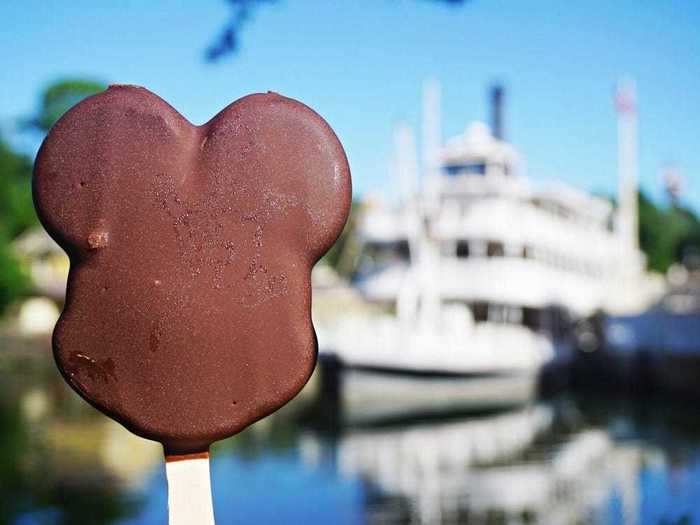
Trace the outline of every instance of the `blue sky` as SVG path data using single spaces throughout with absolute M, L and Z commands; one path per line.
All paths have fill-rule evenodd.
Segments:
M 631 74 L 637 81 L 640 117 L 640 174 L 643 186 L 658 198 L 662 198 L 659 171 L 664 164 L 677 163 L 687 181 L 685 199 L 700 210 L 700 2 L 689 0 L 595 0 L 580 2 L 553 0 L 474 0 L 458 7 L 422 0 L 283 0 L 260 8 L 243 31 L 241 52 L 214 65 L 203 62 L 203 52 L 219 32 L 228 13 L 224 0 L 178 1 L 115 1 L 107 8 L 94 1 L 51 2 L 30 0 L 0 4 L 0 47 L 3 51 L 0 85 L 0 121 L 6 131 L 12 119 L 35 109 L 40 89 L 49 82 L 65 76 L 86 76 L 110 82 L 142 84 L 162 96 L 195 123 L 202 123 L 228 103 L 249 92 L 273 90 L 310 104 L 331 123 L 346 147 L 357 192 L 393 187 L 389 172 L 393 125 L 400 119 L 419 125 L 421 84 L 430 76 L 443 84 L 443 135 L 458 134 L 471 120 L 487 118 L 486 89 L 496 79 L 507 85 L 507 133 L 526 159 L 528 175 L 536 182 L 559 179 L 588 190 L 613 192 L 616 186 L 616 126 L 611 94 L 618 76 Z M 16 136 L 12 141 L 30 149 L 32 141 Z

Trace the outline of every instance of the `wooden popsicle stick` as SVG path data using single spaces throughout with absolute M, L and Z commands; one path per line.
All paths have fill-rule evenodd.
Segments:
M 166 455 L 166 473 L 168 488 L 169 525 L 215 525 L 212 500 L 209 461 L 209 453 L 205 453 L 181 455 Z

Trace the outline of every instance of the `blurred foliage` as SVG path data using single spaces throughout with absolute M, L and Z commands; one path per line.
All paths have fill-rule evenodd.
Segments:
M 28 292 L 30 283 L 27 274 L 20 265 L 13 253 L 10 244 L 13 239 L 37 222 L 32 202 L 31 189 L 31 176 L 32 166 L 28 157 L 13 152 L 7 144 L 0 138 L 0 315 L 17 298 Z
M 664 272 L 675 262 L 682 262 L 684 257 L 695 249 L 700 248 L 700 222 L 694 212 L 689 209 L 679 205 L 666 208 L 655 205 L 642 191 L 639 195 L 639 234 L 640 246 L 646 255 L 648 268 L 655 271 Z
M 83 99 L 89 96 L 102 91 L 107 87 L 102 83 L 90 80 L 74 79 L 67 79 L 53 83 L 46 88 L 42 94 L 38 114 L 32 118 L 27 122 L 28 126 L 44 133 L 46 133 L 65 112 Z
M 217 38 L 214 43 L 209 46 L 205 52 L 205 59 L 210 62 L 215 62 L 226 56 L 234 53 L 239 49 L 240 43 L 240 33 L 245 24 L 250 18 L 256 8 L 263 4 L 271 4 L 278 3 L 280 0 L 225 0 L 229 6 L 231 13 L 220 34 Z M 460 5 L 466 3 L 467 0 L 422 0 L 438 4 L 453 5 Z
M 18 298 L 28 293 L 30 289 L 30 279 L 28 274 L 11 251 L 10 243 L 4 235 L 0 233 L 0 315 Z
M 117 480 L 99 464 L 78 465 L 65 461 L 72 459 L 58 453 L 47 443 L 47 428 L 57 421 L 63 420 L 65 409 L 52 398 L 53 409 L 40 420 L 33 421 L 26 417 L 22 401 L 27 395 L 40 391 L 49 396 L 56 391 L 56 384 L 64 392 L 67 388 L 56 373 L 51 362 L 41 358 L 25 357 L 16 360 L 0 359 L 0 372 L 5 379 L 0 385 L 0 482 L 0 525 L 16 525 L 22 523 L 67 525 L 71 524 L 92 525 L 111 523 L 132 515 L 137 511 L 141 502 L 123 491 Z
M 350 214 L 342 233 L 336 242 L 322 259 L 337 271 L 342 277 L 350 277 L 354 269 L 354 263 L 359 251 L 359 247 L 355 233 L 360 215 L 363 207 L 359 201 L 353 199 Z
M 36 217 L 32 203 L 31 184 L 32 163 L 27 156 L 18 154 L 12 151 L 8 144 L 0 138 L 0 234 L 8 238 L 14 238 L 30 227 L 36 224 Z
M 700 262 L 700 229 L 697 225 L 681 238 L 681 239 L 677 246 L 675 256 L 677 260 L 681 260 L 697 269 Z
M 32 162 L 29 157 L 13 151 L 9 144 L 0 137 L 0 315 L 4 312 L 8 306 L 30 290 L 30 283 L 28 272 L 21 267 L 12 250 L 11 242 L 28 229 L 38 224 L 33 205 L 31 188 Z M 69 109 L 83 98 L 103 90 L 105 86 L 97 82 L 73 79 L 60 81 L 49 85 L 41 95 L 39 109 L 36 115 L 24 122 L 25 127 L 37 130 L 44 134 Z

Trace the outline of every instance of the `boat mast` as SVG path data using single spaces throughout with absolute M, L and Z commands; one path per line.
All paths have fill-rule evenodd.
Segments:
M 428 214 L 434 213 L 439 209 L 440 201 L 440 175 L 439 171 L 440 165 L 439 153 L 441 145 L 441 120 L 440 83 L 435 80 L 429 80 L 424 83 L 423 90 L 422 125 L 422 160 L 424 205 Z
M 417 214 L 419 221 L 418 233 L 419 245 L 417 255 L 418 260 L 420 308 L 419 323 L 426 330 L 439 329 L 441 305 L 441 293 L 440 278 L 441 257 L 439 240 L 434 237 L 434 224 L 440 212 L 440 158 L 441 136 L 440 86 L 436 80 L 430 80 L 425 83 L 423 92 L 422 153 L 423 172 L 422 201 Z
M 615 103 L 618 119 L 618 198 L 619 204 L 617 220 L 618 231 L 626 248 L 632 251 L 638 251 L 638 203 L 637 199 L 638 189 L 638 123 L 636 103 L 636 88 L 633 79 L 623 79 L 618 84 Z
M 399 189 L 399 218 L 406 233 L 411 266 L 416 266 L 420 256 L 422 242 L 421 221 L 418 194 L 418 171 L 416 147 L 413 130 L 404 122 L 400 122 L 394 130 L 394 170 Z M 398 290 L 396 303 L 397 317 L 404 323 L 414 323 L 418 310 L 419 294 L 418 285 L 419 279 L 412 277 L 410 272 Z
M 417 191 L 418 181 L 418 170 L 415 140 L 413 130 L 405 122 L 401 122 L 397 126 L 394 133 L 395 160 L 394 160 L 396 176 L 400 192 L 400 203 L 403 208 L 409 208 L 413 207 Z

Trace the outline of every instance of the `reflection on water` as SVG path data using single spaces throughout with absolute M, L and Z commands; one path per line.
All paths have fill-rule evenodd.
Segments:
M 215 445 L 212 467 L 215 506 L 218 523 L 407 523 L 678 524 L 700 523 L 700 431 L 693 410 L 649 400 L 630 402 L 568 397 L 505 412 L 427 421 L 409 421 L 383 426 L 343 428 L 336 432 L 324 432 L 288 411 L 258 424 L 239 436 Z M 99 415 L 67 389 L 44 354 L 10 358 L 9 353 L 0 360 L 0 495 L 0 524 L 166 524 L 166 488 L 159 446 L 136 437 Z
M 114 427 L 95 414 L 63 386 L 56 373 L 42 359 L 38 365 L 36 357 L 10 358 L 4 354 L 0 360 L 0 502 L 0 523 L 21 524 L 68 523 L 94 524 L 111 523 L 136 513 L 144 494 L 126 491 L 115 473 L 107 468 L 108 463 L 100 460 L 98 442 L 103 428 Z

